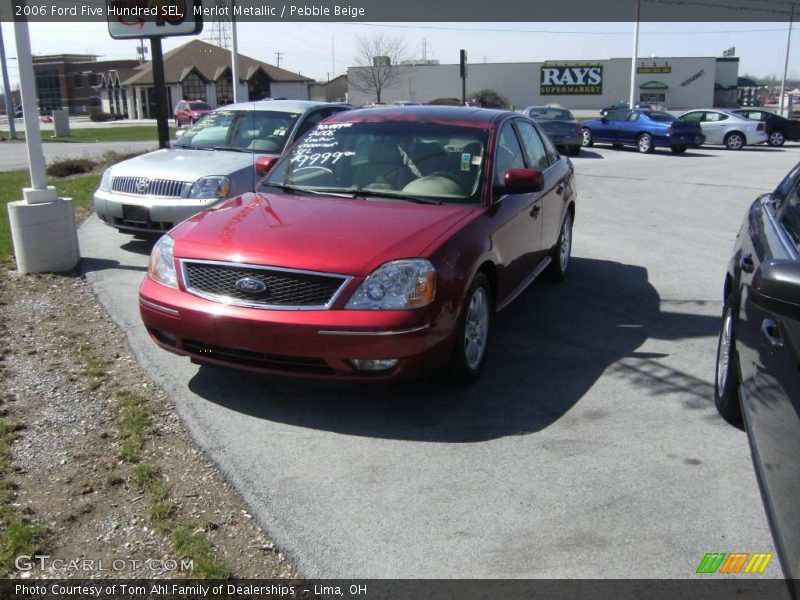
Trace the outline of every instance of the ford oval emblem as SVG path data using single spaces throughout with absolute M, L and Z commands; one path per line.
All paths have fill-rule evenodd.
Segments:
M 235 282 L 236 289 L 247 293 L 256 294 L 261 293 L 267 290 L 266 284 L 260 280 L 254 278 L 246 277 Z

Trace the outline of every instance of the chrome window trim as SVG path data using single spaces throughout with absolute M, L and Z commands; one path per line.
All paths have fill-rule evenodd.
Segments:
M 776 218 L 776 214 L 771 202 L 771 195 L 766 195 L 762 201 L 762 205 L 771 225 L 777 233 L 779 239 L 789 255 L 794 260 L 800 260 L 800 256 L 796 248 Z
M 227 305 L 266 310 L 299 311 L 328 310 L 332 307 L 352 280 L 352 276 L 308 270 L 242 263 L 185 258 L 179 258 L 183 290 L 193 295 L 215 302 Z M 226 296 L 211 294 L 189 287 L 188 282 L 187 263 L 194 263 L 269 271 L 274 271 L 307 275 L 323 276 L 342 280 L 341 284 L 325 305 L 300 306 L 272 305 L 250 302 Z

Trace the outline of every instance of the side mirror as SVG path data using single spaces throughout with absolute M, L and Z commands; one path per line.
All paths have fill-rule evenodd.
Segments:
M 767 311 L 783 316 L 795 319 L 800 319 L 800 262 L 791 260 L 770 260 L 761 264 L 752 279 L 750 297 L 755 305 Z
M 267 174 L 277 162 L 278 158 L 274 156 L 262 156 L 256 159 L 255 168 L 258 175 L 263 176 Z
M 521 194 L 539 192 L 544 188 L 544 177 L 541 171 L 534 169 L 508 169 L 504 175 L 504 184 L 503 193 L 508 194 Z

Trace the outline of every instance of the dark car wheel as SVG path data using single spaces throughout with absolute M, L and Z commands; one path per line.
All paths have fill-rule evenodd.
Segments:
M 726 421 L 739 428 L 743 428 L 743 418 L 739 398 L 739 376 L 738 359 L 736 354 L 734 325 L 735 321 L 734 304 L 735 299 L 733 291 L 724 302 L 723 312 L 718 343 L 715 376 L 715 404 L 719 413 Z
M 740 150 L 745 144 L 745 140 L 744 136 L 740 133 L 736 132 L 731 132 L 725 137 L 724 142 L 725 147 L 729 150 Z
M 582 146 L 585 147 L 589 147 L 593 146 L 593 138 L 591 130 L 583 127 L 582 132 L 583 137 Z
M 479 376 L 485 363 L 489 340 L 492 316 L 492 294 L 491 287 L 486 276 L 483 272 L 479 272 L 473 281 L 466 296 L 467 300 L 461 317 L 457 337 L 450 360 L 449 371 L 451 380 L 458 384 L 467 385 L 475 381 Z
M 653 139 L 651 135 L 646 133 L 642 133 L 637 139 L 637 148 L 640 153 L 652 153 L 654 149 Z
M 786 140 L 785 136 L 782 132 L 778 131 L 774 131 L 769 135 L 768 142 L 770 146 L 778 147 L 783 146 Z
M 571 213 L 567 210 L 562 226 L 557 243 L 552 252 L 551 257 L 551 262 L 545 274 L 547 279 L 553 282 L 561 282 L 566 276 L 571 256 L 572 236 L 572 228 L 573 222 Z
M 672 145 L 671 148 L 672 153 L 676 154 L 680 154 L 684 153 L 687 149 L 687 146 L 683 145 Z

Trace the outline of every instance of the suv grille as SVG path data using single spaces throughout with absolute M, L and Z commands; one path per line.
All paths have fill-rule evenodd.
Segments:
M 112 190 L 116 192 L 134 195 L 151 196 L 174 198 L 181 198 L 186 182 L 161 179 L 152 179 L 145 177 L 141 177 L 119 176 L 120 177 L 112 177 Z
M 188 292 L 213 300 L 246 306 L 263 307 L 317 309 L 328 308 L 338 291 L 349 281 L 348 277 L 249 265 L 211 263 L 195 261 L 182 261 L 185 285 Z M 244 291 L 235 285 L 242 279 L 256 280 L 264 285 L 266 289 L 259 291 Z

